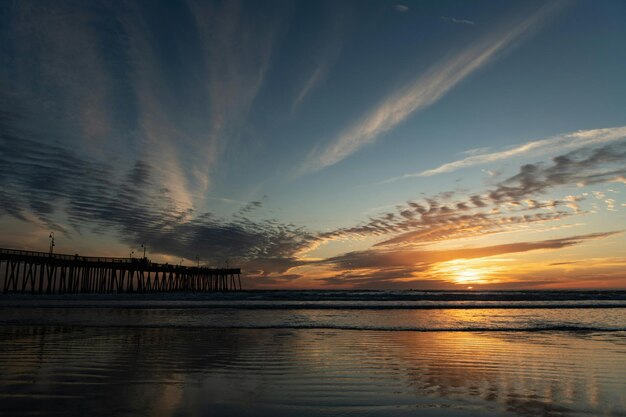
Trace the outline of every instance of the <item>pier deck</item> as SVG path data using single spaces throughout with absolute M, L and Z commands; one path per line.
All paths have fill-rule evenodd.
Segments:
M 231 291 L 242 290 L 240 268 L 226 268 L 192 267 L 154 263 L 144 258 L 85 257 L 77 255 L 57 254 L 0 248 L 0 279 L 4 293 L 61 294 L 81 293 L 86 294 L 168 292 L 180 292 L 184 291 L 199 292 Z

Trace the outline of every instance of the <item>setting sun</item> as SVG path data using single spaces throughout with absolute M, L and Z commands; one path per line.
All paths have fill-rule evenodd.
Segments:
M 458 272 L 456 282 L 459 283 L 473 283 L 480 282 L 482 275 L 480 270 L 474 270 L 471 269 Z
M 435 272 L 438 278 L 458 284 L 464 284 L 469 285 L 490 283 L 494 281 L 493 274 L 498 269 L 496 266 L 487 264 L 484 259 L 469 260 L 461 259 L 441 263 L 437 268 Z

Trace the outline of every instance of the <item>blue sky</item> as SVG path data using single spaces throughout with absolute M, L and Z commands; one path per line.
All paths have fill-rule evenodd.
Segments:
M 620 1 L 493 2 L 291 1 L 201 1 L 57 2 L 7 1 L 0 5 L 1 27 L 0 100 L 0 221 L 2 246 L 45 251 L 50 230 L 56 231 L 58 252 L 123 256 L 145 243 L 153 260 L 192 262 L 197 254 L 207 264 L 239 263 L 255 287 L 483 288 L 625 287 L 623 247 L 625 218 L 626 74 L 626 5 Z

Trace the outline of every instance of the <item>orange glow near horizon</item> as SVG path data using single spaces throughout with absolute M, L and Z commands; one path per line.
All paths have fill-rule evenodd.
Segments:
M 497 265 L 498 261 L 490 262 L 486 259 L 476 259 L 472 260 L 462 259 L 447 261 L 436 265 L 433 269 L 433 273 L 436 277 L 449 282 L 462 285 L 471 286 L 478 284 L 484 284 L 498 282 L 493 275 L 497 270 L 502 269 Z

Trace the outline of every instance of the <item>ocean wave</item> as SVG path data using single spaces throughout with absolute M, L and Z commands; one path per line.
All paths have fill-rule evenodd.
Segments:
M 87 323 L 75 322 L 60 323 L 54 322 L 22 320 L 2 320 L 2 326 L 48 326 L 74 328 L 88 327 L 93 328 L 134 328 L 177 329 L 204 329 L 209 330 L 213 329 L 252 330 L 334 330 L 367 331 L 410 332 L 513 332 L 558 332 L 581 333 L 623 333 L 626 338 L 626 327 L 613 327 L 568 325 L 564 324 L 514 327 L 510 326 L 497 327 L 475 326 L 445 327 L 390 326 L 372 325 L 355 325 L 333 324 L 326 323 L 320 324 L 309 323 L 305 324 L 286 323 L 276 324 L 226 324 L 228 325 L 193 323 L 148 323 L 144 324 L 130 323 L 97 323 L 91 322 Z
M 348 304 L 340 303 L 246 303 L 238 302 L 234 303 L 178 302 L 164 302 L 120 301 L 116 302 L 104 301 L 99 302 L 43 301 L 35 301 L 24 303 L 0 303 L 0 309 L 43 308 L 75 308 L 91 309 L 95 308 L 102 309 L 129 309 L 204 310 L 220 309 L 235 310 L 434 310 L 451 309 L 455 310 L 464 309 L 470 310 L 481 309 L 619 309 L 626 308 L 626 302 L 616 303 L 562 303 L 548 302 L 520 303 L 502 302 L 461 304 L 451 303 L 412 304 L 392 303 L 352 303 Z
M 626 301 L 626 291 L 621 290 L 601 291 L 427 291 L 407 290 L 401 291 L 361 290 L 253 290 L 249 291 L 211 293 L 187 293 L 183 292 L 171 293 L 96 294 L 48 295 L 12 294 L 0 295 L 0 303 L 17 300 L 118 301 L 140 301 L 219 302 L 372 302 L 516 302 L 593 302 Z

